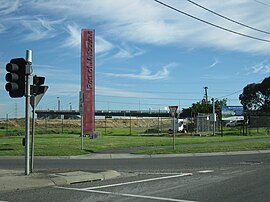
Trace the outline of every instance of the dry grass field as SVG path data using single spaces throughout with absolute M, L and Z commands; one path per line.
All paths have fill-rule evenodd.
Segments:
M 131 128 L 139 128 L 143 129 L 160 128 L 169 128 L 170 126 L 171 120 L 168 118 L 115 118 L 111 118 L 109 119 L 97 119 L 95 120 L 96 128 Z M 40 119 L 36 120 L 36 127 L 41 127 L 41 128 L 45 127 L 50 128 L 61 128 L 62 126 L 65 128 L 80 128 L 81 122 L 80 124 L 80 120 L 76 119 L 63 119 L 65 120 L 57 119 Z M 23 119 L 11 119 L 9 120 L 0 120 L 0 127 L 2 128 L 7 126 L 10 128 L 17 128 L 24 127 L 25 125 L 25 120 Z

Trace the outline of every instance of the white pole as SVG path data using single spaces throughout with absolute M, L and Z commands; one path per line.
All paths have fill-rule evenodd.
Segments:
M 215 136 L 215 124 L 216 120 L 215 113 L 215 100 L 216 99 L 212 98 L 213 106 L 213 136 Z
M 32 52 L 31 50 L 27 50 L 26 53 L 26 74 L 26 81 L 25 88 L 26 86 L 25 99 L 26 97 L 25 106 L 25 175 L 29 175 L 30 174 L 29 170 L 30 166 L 29 155 L 29 138 L 30 130 L 29 132 L 30 126 L 30 86 L 30 79 L 32 60 Z

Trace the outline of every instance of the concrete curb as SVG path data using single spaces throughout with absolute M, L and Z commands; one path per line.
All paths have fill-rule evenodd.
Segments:
M 186 157 L 207 156 L 216 156 L 233 155 L 237 155 L 258 154 L 266 154 L 270 153 L 270 150 L 255 150 L 253 151 L 241 151 L 223 152 L 203 153 L 195 153 L 175 154 L 162 154 L 144 155 L 136 154 L 122 153 L 113 154 L 115 153 L 102 154 L 94 153 L 85 155 L 75 156 L 35 156 L 35 160 L 36 159 L 44 160 L 49 159 L 55 160 L 60 159 L 123 159 L 144 158 L 158 158 L 179 157 Z M 0 160 L 3 159 L 21 159 L 19 160 L 26 158 L 23 156 L 0 156 Z
M 204 153 L 196 153 L 176 154 L 161 154 L 147 155 L 127 154 L 92 154 L 77 156 L 70 156 L 70 159 L 120 159 L 145 158 L 161 158 L 180 157 L 187 157 L 206 156 L 215 156 L 234 155 L 238 155 L 257 154 L 265 154 L 270 153 L 270 150 L 257 150 L 253 151 L 242 151 L 224 152 Z
M 49 174 L 51 181 L 56 185 L 62 185 L 80 183 L 94 181 L 105 180 L 115 178 L 120 176 L 120 173 L 116 171 L 112 170 L 109 170 L 107 171 L 95 173 L 91 172 L 78 171 L 59 173 L 53 174 Z
M 77 183 L 93 181 L 104 180 L 115 178 L 121 175 L 118 171 L 111 170 L 99 172 L 93 173 L 95 172 L 85 172 L 81 171 L 67 172 L 50 174 L 48 173 L 41 173 L 39 172 L 26 176 L 23 171 L 7 170 L 0 170 L 0 193 L 6 191 L 23 190 L 27 189 L 36 188 L 46 187 L 58 185 L 64 185 Z

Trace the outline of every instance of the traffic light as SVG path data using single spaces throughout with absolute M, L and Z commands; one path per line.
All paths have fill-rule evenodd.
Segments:
M 11 62 L 6 65 L 6 69 L 8 73 L 6 74 L 6 78 L 7 84 L 6 82 L 5 88 L 9 93 L 10 97 L 14 98 L 19 97 L 23 97 L 25 94 L 25 72 L 26 66 L 25 68 L 26 62 L 24 58 L 14 58 L 16 59 L 12 59 L 9 61 Z
M 33 75 L 33 85 L 31 85 L 31 94 L 33 95 L 37 95 L 44 94 L 48 87 L 46 86 L 41 86 L 43 85 L 45 81 L 45 77 L 43 77 L 35 75 L 34 77 Z

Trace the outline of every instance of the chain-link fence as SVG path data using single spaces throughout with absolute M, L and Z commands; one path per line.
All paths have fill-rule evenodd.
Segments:
M 214 121 L 214 118 L 209 114 L 198 114 L 198 116 L 196 118 L 196 133 L 208 134 L 212 134 L 218 132 L 219 132 L 219 121 Z
M 257 134 L 263 134 L 270 135 L 270 113 L 264 112 L 247 112 L 246 115 L 246 120 L 248 124 L 247 125 L 247 129 L 246 133 L 250 135 Z
M 171 119 L 162 117 L 152 118 L 143 118 L 126 117 L 122 118 L 96 118 L 95 123 L 96 131 L 103 135 L 161 135 L 167 133 L 171 123 Z M 35 134 L 81 134 L 81 119 L 47 119 L 37 119 L 35 122 Z M 4 120 L 0 121 L 0 134 L 13 135 L 23 135 L 25 123 L 24 119 L 14 119 L 10 120 Z
M 104 118 L 96 118 L 95 125 L 97 132 L 102 135 L 169 135 L 169 129 L 172 128 L 172 119 L 169 117 L 144 118 L 138 117 L 125 117 L 117 118 L 108 117 Z M 217 120 L 215 123 L 215 135 L 270 135 L 270 116 L 267 114 L 248 114 L 245 121 L 238 125 L 232 126 L 226 122 Z M 36 125 L 35 132 L 37 134 L 76 134 L 80 135 L 81 131 L 81 123 L 80 119 L 37 119 L 35 125 Z M 177 135 L 196 135 L 200 134 L 207 135 L 212 135 L 214 131 L 213 122 L 208 114 L 200 114 L 194 119 L 185 119 L 185 125 L 186 133 L 184 134 L 178 131 Z M 25 131 L 24 132 L 25 123 L 24 119 L 12 119 L 8 120 L 0 120 L 0 135 L 24 135 Z

